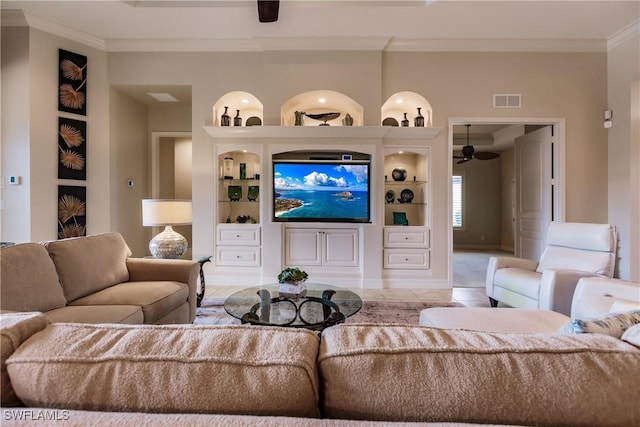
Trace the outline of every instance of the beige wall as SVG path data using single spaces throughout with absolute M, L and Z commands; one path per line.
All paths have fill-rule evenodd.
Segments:
M 18 203 L 7 204 L 3 213 L 3 226 L 15 226 L 19 231 L 6 235 L 17 242 L 57 239 L 57 185 L 87 186 L 87 233 L 92 234 L 111 230 L 110 215 L 111 202 L 110 196 L 109 107 L 109 86 L 107 76 L 107 56 L 105 52 L 35 29 L 28 29 L 28 69 L 22 69 L 28 77 L 29 84 L 17 86 L 11 91 L 2 94 L 3 101 L 21 106 L 28 105 L 28 133 L 18 124 L 20 134 L 14 139 L 9 140 L 8 144 L 29 144 L 29 158 L 16 159 L 21 163 L 13 166 L 17 174 L 22 176 L 25 184 L 19 191 L 21 195 Z M 84 55 L 88 58 L 87 77 L 87 117 L 57 112 L 58 62 L 58 52 L 60 48 Z M 58 119 L 62 116 L 87 121 L 87 181 L 57 180 L 57 161 L 58 157 L 57 134 Z M 5 37 L 3 27 L 2 51 L 13 46 L 14 37 Z M 24 223 L 25 214 L 31 218 L 27 225 L 17 226 Z M 2 62 L 2 74 L 11 64 Z M 24 205 L 26 192 L 30 203 Z M 26 58 L 23 53 L 19 60 Z M 6 122 L 3 115 L 3 127 Z M 18 42 L 23 43 L 20 36 Z
M 149 174 L 148 170 L 149 158 L 147 127 L 147 110 L 146 106 L 115 89 L 111 89 L 110 104 L 111 136 L 111 189 L 112 193 L 111 216 L 111 229 L 122 233 L 134 256 L 148 256 L 148 232 L 142 225 L 142 206 L 141 201 L 144 197 L 149 184 L 148 180 Z M 133 180 L 135 184 L 132 188 L 126 187 L 127 180 Z
M 501 169 L 502 158 L 486 161 L 474 160 L 457 165 L 454 161 L 453 170 L 454 174 L 461 171 L 464 173 L 464 227 L 460 230 L 453 230 L 453 248 L 482 249 L 498 249 L 501 244 L 501 213 L 502 209 L 501 174 Z
M 25 27 L 2 27 L 1 70 L 2 103 L 1 115 L 1 174 L 4 184 L 0 190 L 1 197 L 5 207 L 0 211 L 0 241 L 25 242 L 31 239 L 31 208 L 30 197 L 32 182 L 30 174 L 30 109 L 29 30 Z M 8 185 L 8 176 L 21 176 L 22 185 Z
M 640 138 L 637 97 L 631 95 L 640 75 L 640 34 L 611 49 L 608 58 L 608 108 L 613 111 L 613 127 L 608 130 L 608 217 L 610 222 L 616 225 L 620 234 L 618 256 L 617 276 L 626 279 L 640 281 L 640 252 L 638 240 L 640 236 L 640 214 L 637 208 L 640 196 L 640 189 L 638 185 L 638 171 L 640 163 L 639 152 Z M 602 115 L 598 121 L 602 125 Z

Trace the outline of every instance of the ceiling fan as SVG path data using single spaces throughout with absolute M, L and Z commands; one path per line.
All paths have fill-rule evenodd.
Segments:
M 453 158 L 456 159 L 460 159 L 456 164 L 461 164 L 473 159 L 482 160 L 489 160 L 497 158 L 501 155 L 495 152 L 476 152 L 473 146 L 469 144 L 469 131 L 471 124 L 466 125 L 467 128 L 466 145 L 462 147 L 460 155 L 454 155 Z

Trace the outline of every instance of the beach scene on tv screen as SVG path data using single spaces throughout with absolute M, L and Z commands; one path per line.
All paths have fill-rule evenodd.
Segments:
M 319 164 L 283 163 L 274 165 L 274 184 L 275 194 L 274 209 L 276 218 L 289 219 L 307 219 L 314 220 L 323 219 L 368 220 L 368 165 L 360 164 Z

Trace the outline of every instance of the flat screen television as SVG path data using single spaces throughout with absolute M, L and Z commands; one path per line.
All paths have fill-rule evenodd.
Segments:
M 273 220 L 277 222 L 335 222 L 366 223 L 371 222 L 370 207 L 370 162 L 354 160 L 273 160 Z

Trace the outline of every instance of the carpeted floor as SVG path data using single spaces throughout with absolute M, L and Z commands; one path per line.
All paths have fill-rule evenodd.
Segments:
M 512 256 L 514 254 L 506 252 L 500 251 L 467 250 L 457 249 L 453 251 L 452 263 L 453 281 L 453 287 L 480 288 L 485 287 L 485 280 L 488 263 L 491 256 L 497 256 L 501 257 Z
M 465 305 L 453 302 L 407 302 L 385 301 L 365 301 L 361 310 L 353 316 L 346 320 L 350 323 L 387 323 L 418 324 L 419 316 L 421 310 L 426 308 L 435 307 L 460 307 Z M 227 314 L 223 307 L 224 298 L 216 298 L 206 297 L 197 312 L 197 316 L 194 324 L 198 325 L 227 324 L 240 324 L 240 321 Z

